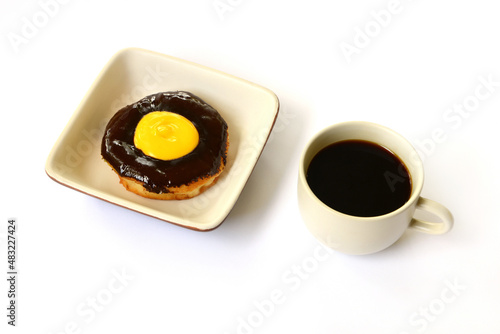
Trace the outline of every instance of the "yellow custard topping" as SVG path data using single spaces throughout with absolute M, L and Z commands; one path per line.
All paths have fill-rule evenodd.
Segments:
M 199 134 L 193 123 L 183 116 L 178 114 L 166 111 L 157 111 L 149 113 L 142 117 L 136 127 L 134 137 L 134 145 L 141 150 L 145 154 L 151 157 L 162 160 L 171 160 L 183 157 L 195 149 L 199 141 Z

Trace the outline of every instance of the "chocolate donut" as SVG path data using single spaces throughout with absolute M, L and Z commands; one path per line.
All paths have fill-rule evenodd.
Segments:
M 184 91 L 162 92 L 147 96 L 140 100 L 119 110 L 111 119 L 107 125 L 102 142 L 101 149 L 102 156 L 119 176 L 121 182 L 127 189 L 144 197 L 159 199 L 179 199 L 190 198 L 197 195 L 214 183 L 226 165 L 228 145 L 228 127 L 225 121 L 215 109 L 194 94 Z M 151 112 L 165 111 L 183 116 L 192 123 L 198 132 L 199 138 L 197 146 L 190 152 L 178 158 L 167 160 L 159 159 L 146 154 L 135 145 L 134 138 L 136 128 L 143 117 Z

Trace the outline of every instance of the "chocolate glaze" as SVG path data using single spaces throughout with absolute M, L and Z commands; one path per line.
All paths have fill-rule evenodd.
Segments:
M 193 94 L 183 91 L 163 92 L 147 96 L 135 103 L 120 109 L 111 119 L 106 127 L 101 147 L 101 154 L 120 176 L 133 178 L 143 183 L 146 190 L 156 193 L 164 193 L 169 191 L 166 187 L 175 187 L 190 183 L 202 178 L 215 175 L 219 171 L 221 164 L 221 157 L 225 166 L 226 160 L 227 124 L 217 111 L 201 99 Z M 171 160 L 160 160 L 146 155 L 134 145 L 134 135 L 136 126 L 143 116 L 154 111 L 169 111 L 182 115 L 191 121 L 199 132 L 199 145 L 188 154 L 180 158 Z

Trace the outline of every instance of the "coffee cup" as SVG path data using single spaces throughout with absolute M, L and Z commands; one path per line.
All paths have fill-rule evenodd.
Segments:
M 352 121 L 332 125 L 320 131 L 307 144 L 300 158 L 298 182 L 298 202 L 301 215 L 309 231 L 323 244 L 342 253 L 358 255 L 375 253 L 392 245 L 410 228 L 418 231 L 436 235 L 448 232 L 453 226 L 453 216 L 447 208 L 439 203 L 420 196 L 424 181 L 424 171 L 422 162 L 417 152 L 405 138 L 389 128 L 373 123 L 361 121 Z M 369 159 L 392 160 L 395 170 L 390 170 L 376 162 L 359 158 L 364 154 Z M 431 221 L 415 218 L 415 210 L 420 210 L 432 217 Z M 371 180 L 372 174 L 378 176 L 378 183 Z M 384 194 L 377 192 L 386 186 Z M 353 159 L 362 159 L 358 161 L 349 165 Z M 386 207 L 386 201 L 394 203 Z M 381 154 L 389 156 L 377 157 Z M 313 165 L 320 168 L 312 169 Z M 322 153 L 325 159 L 320 159 Z M 371 170 L 378 168 L 377 172 Z M 333 165 L 321 165 L 329 163 Z

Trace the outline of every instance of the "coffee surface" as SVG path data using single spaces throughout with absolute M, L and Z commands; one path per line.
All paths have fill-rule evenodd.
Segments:
M 389 213 L 397 209 L 407 202 L 411 193 L 411 178 L 407 169 L 403 162 L 389 150 L 375 143 L 359 140 L 348 140 L 334 143 L 324 148 L 314 156 L 307 170 L 306 178 L 310 188 L 321 201 L 330 207 L 340 212 L 355 216 L 366 217 L 377 216 Z

